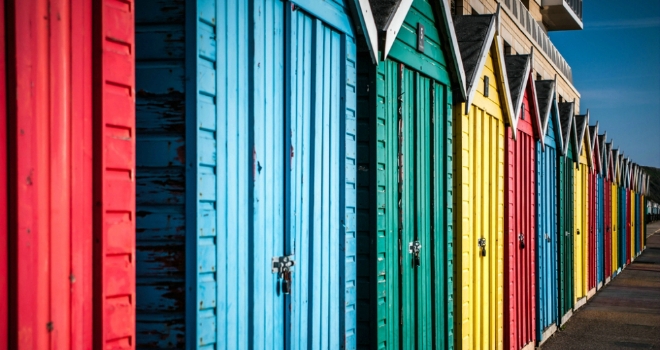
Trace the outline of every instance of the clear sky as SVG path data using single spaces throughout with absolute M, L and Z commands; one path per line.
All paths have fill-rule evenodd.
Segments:
M 660 0 L 583 0 L 583 31 L 550 32 L 550 38 L 572 68 L 574 84 L 581 95 L 581 114 L 589 109 L 591 126 L 599 121 L 599 133 L 607 132 L 608 141 L 614 140 L 614 147 L 621 150 L 636 163 L 660 168 Z

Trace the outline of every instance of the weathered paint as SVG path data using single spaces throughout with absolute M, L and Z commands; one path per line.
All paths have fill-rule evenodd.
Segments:
M 416 0 L 406 15 L 401 32 L 394 43 L 386 60 L 373 65 L 365 47 L 361 47 L 358 63 L 358 201 L 358 313 L 357 347 L 367 349 L 453 349 L 453 297 L 452 146 L 452 85 L 449 78 L 450 58 L 442 49 L 441 24 L 436 22 L 433 5 L 428 1 Z M 416 32 L 418 22 L 425 27 L 425 49 L 423 53 L 417 52 L 417 37 L 409 32 Z M 408 245 L 414 241 L 421 242 L 420 264 L 416 267 Z M 420 69 L 421 62 L 432 63 L 437 69 L 433 71 Z
M 345 2 L 300 1 L 296 3 L 275 1 L 230 2 L 203 0 L 185 1 L 141 2 L 138 11 L 138 83 L 140 91 L 137 116 L 140 127 L 139 166 L 144 170 L 138 182 L 140 222 L 138 343 L 144 347 L 262 349 L 335 348 L 355 348 L 355 127 L 356 50 L 352 23 Z M 291 294 L 284 294 L 284 277 L 271 271 L 271 258 L 292 254 L 296 264 L 291 275 Z
M 468 114 L 463 114 L 465 106 L 454 108 L 454 142 L 455 146 L 454 169 L 456 185 L 454 195 L 455 221 L 457 266 L 456 347 L 463 349 L 494 348 L 500 350 L 503 346 L 503 271 L 504 163 L 505 119 L 500 95 L 506 93 L 500 87 L 502 74 L 497 69 L 498 51 L 497 45 L 491 43 L 482 75 L 489 77 L 489 97 L 484 96 L 483 79 L 479 79 L 479 84 Z M 486 256 L 482 256 L 478 243 L 480 239 L 485 239 Z
M 516 140 L 514 137 L 512 128 L 507 126 L 505 148 L 505 168 L 504 225 L 505 229 L 504 258 L 504 324 L 503 328 L 504 340 L 504 347 L 510 349 L 521 349 L 527 344 L 536 340 L 536 226 L 536 160 L 535 143 L 539 136 L 538 110 L 533 81 L 530 73 L 524 79 L 526 83 L 518 116 Z
M 562 150 L 562 140 L 555 94 L 553 89 L 551 107 L 545 123 L 544 132 L 544 147 L 541 147 L 540 141 L 536 142 L 536 241 L 536 248 L 537 252 L 536 265 L 537 284 L 536 291 L 537 309 L 536 316 L 537 320 L 536 335 L 538 342 L 544 341 L 543 334 L 550 327 L 558 323 L 558 290 L 559 271 L 558 266 L 558 245 L 559 241 L 558 232 L 558 196 L 559 176 L 557 159 Z
M 13 349 L 44 349 L 49 348 L 92 349 L 92 266 L 97 266 L 92 260 L 93 219 L 92 154 L 102 151 L 105 140 L 97 139 L 92 145 L 92 105 L 100 101 L 92 99 L 92 47 L 100 48 L 102 40 L 98 32 L 92 30 L 92 1 L 63 0 L 58 1 L 22 1 L 0 6 L 7 11 L 2 17 L 7 42 L 1 47 L 6 50 L 6 63 L 0 70 L 8 76 L 1 84 L 3 96 L 1 122 L 6 127 L 6 138 L 0 135 L 4 145 L 0 147 L 0 163 L 7 166 L 8 174 L 3 167 L 0 182 L 7 181 L 8 193 L 0 192 L 0 198 L 8 200 L 2 210 L 10 209 L 6 217 L 0 214 L 0 236 L 9 237 L 7 273 L 1 276 L 11 276 L 8 314 L 0 311 L 7 321 L 2 323 L 1 346 Z M 97 71 L 127 68 L 122 65 L 96 59 L 93 67 Z M 130 163 L 131 151 L 123 149 L 111 149 L 107 153 L 119 154 Z M 94 184 L 97 189 L 110 185 L 97 177 Z M 133 231 L 128 227 L 117 231 L 118 236 Z M 98 244 L 108 248 L 113 242 L 103 241 Z M 132 326 L 131 317 L 126 317 L 125 325 Z M 96 275 L 96 282 L 103 282 L 104 276 Z M 126 203 L 130 214 L 130 197 Z M 105 95 L 104 102 L 112 98 Z

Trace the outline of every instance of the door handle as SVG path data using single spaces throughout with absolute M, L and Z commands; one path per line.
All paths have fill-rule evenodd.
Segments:
M 486 239 L 482 237 L 478 241 L 478 245 L 481 249 L 481 256 L 484 257 L 486 256 Z
M 520 233 L 518 237 L 518 238 L 520 242 L 520 249 L 524 249 L 525 247 L 525 238 L 523 233 Z

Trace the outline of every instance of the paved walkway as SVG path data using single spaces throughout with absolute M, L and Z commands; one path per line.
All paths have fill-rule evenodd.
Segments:
M 584 306 L 577 311 L 561 330 L 557 331 L 542 347 L 543 350 L 550 349 L 660 349 L 660 221 L 647 225 L 647 249 L 617 277 L 601 290 Z

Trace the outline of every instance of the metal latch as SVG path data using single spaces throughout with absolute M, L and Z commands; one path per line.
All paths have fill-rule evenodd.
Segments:
M 272 273 L 277 273 L 282 280 L 281 288 L 284 294 L 290 294 L 291 290 L 291 276 L 295 263 L 294 259 L 294 255 L 288 255 L 290 256 L 272 257 L 271 268 Z
M 580 235 L 580 231 L 579 228 L 577 231 L 577 235 Z
M 570 234 L 569 231 L 565 231 L 565 235 L 567 238 Z
M 486 239 L 482 237 L 478 241 L 478 245 L 481 249 L 481 256 L 485 257 L 486 255 Z
M 409 253 L 413 254 L 413 259 L 412 264 L 413 262 L 413 267 L 416 267 L 421 265 L 421 261 L 419 256 L 421 252 L 422 244 L 418 241 L 414 241 L 409 243 Z
M 547 242 L 551 242 L 551 239 L 550 234 L 549 236 L 546 232 L 545 234 L 545 238 Z
M 525 248 L 525 238 L 523 233 L 520 233 L 518 237 L 518 238 L 520 242 L 520 248 L 523 249 Z

